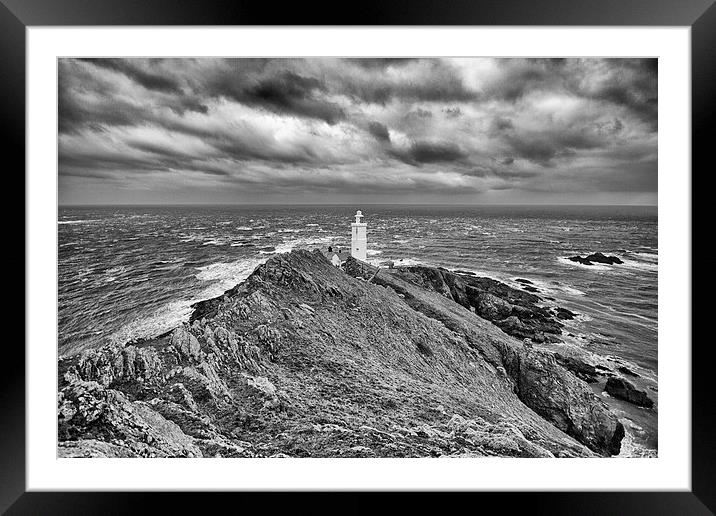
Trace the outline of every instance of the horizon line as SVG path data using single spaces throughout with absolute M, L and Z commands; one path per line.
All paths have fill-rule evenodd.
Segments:
M 439 206 L 473 207 L 494 206 L 553 206 L 598 207 L 658 207 L 658 204 L 650 204 L 634 203 L 630 204 L 618 203 L 605 203 L 601 204 L 583 203 L 369 203 L 353 202 L 351 203 L 235 203 L 92 203 L 70 204 L 58 204 L 58 208 L 91 207 L 146 207 L 169 206 L 175 207 L 186 206 L 202 206 L 206 207 L 217 206 L 281 206 L 285 207 L 298 206 L 324 206 L 328 207 L 339 206 Z

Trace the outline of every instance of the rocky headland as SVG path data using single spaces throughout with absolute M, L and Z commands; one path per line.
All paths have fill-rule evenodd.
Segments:
M 534 345 L 560 339 L 564 321 L 576 316 L 564 308 L 547 306 L 535 292 L 514 288 L 488 278 L 431 267 L 376 268 L 349 258 L 343 269 L 335 267 L 318 251 L 301 250 L 273 256 L 241 283 L 219 297 L 196 304 L 189 322 L 163 335 L 122 345 L 110 345 L 59 359 L 58 427 L 59 457 L 391 457 L 454 456 L 575 457 L 609 456 L 619 453 L 625 429 L 588 383 L 603 373 L 578 359 L 558 355 Z M 609 389 L 646 402 L 620 382 Z

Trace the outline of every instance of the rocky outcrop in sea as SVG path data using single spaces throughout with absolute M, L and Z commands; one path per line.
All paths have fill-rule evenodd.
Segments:
M 615 256 L 607 256 L 600 252 L 595 253 L 591 254 L 584 257 L 577 255 L 567 258 L 571 261 L 579 263 L 590 266 L 596 263 L 612 265 L 615 264 L 623 264 L 623 261 L 619 258 Z
M 534 293 L 512 288 L 494 280 L 427 267 L 379 269 L 349 258 L 344 270 L 333 266 L 319 251 L 299 251 L 273 256 L 244 281 L 219 297 L 196 304 L 189 322 L 155 338 L 90 350 L 58 361 L 60 380 L 58 399 L 59 457 L 394 457 L 455 456 L 574 457 L 608 456 L 619 453 L 624 427 L 588 385 L 590 372 L 531 344 L 560 338 L 562 323 L 572 313 L 543 305 Z

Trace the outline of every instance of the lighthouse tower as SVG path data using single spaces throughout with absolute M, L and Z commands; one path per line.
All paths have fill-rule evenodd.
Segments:
M 351 250 L 351 256 L 357 259 L 366 262 L 367 246 L 367 238 L 366 233 L 368 224 L 361 222 L 363 215 L 359 209 L 355 215 L 356 221 L 350 225 L 352 229 Z

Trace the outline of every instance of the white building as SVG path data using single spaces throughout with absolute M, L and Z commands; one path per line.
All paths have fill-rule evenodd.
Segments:
M 362 213 L 359 209 L 355 215 L 356 221 L 350 225 L 352 229 L 351 248 L 351 256 L 357 259 L 365 262 L 367 254 L 367 224 L 360 221 L 363 217 Z

